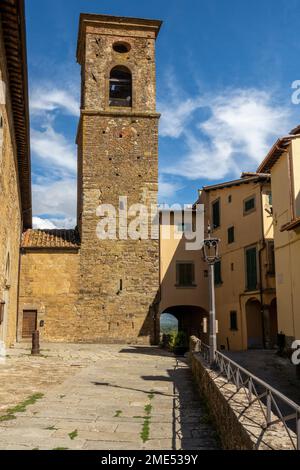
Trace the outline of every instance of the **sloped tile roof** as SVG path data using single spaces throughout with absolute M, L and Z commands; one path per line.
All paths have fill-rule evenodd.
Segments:
M 15 135 L 18 166 L 18 175 L 20 187 L 21 201 L 24 227 L 28 228 L 32 227 L 32 209 L 31 180 L 30 145 L 29 128 L 30 130 L 29 117 L 28 92 L 27 56 L 26 43 L 26 28 L 25 21 L 24 0 L 2 0 L 0 3 L 0 18 L 3 41 L 5 49 L 7 70 L 8 72 L 8 87 L 10 95 Z
M 70 230 L 60 229 L 50 230 L 30 229 L 23 233 L 22 240 L 22 248 L 44 248 L 75 249 L 79 248 L 80 244 L 79 236 L 77 230 Z

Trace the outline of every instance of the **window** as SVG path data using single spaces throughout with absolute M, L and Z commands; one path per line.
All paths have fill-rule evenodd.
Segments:
M 228 227 L 228 244 L 230 244 L 234 242 L 235 240 L 235 234 L 234 227 L 230 227 L 229 229 Z
M 109 105 L 111 106 L 132 107 L 132 79 L 131 72 L 126 67 L 122 66 L 118 66 L 113 68 L 110 75 L 109 94 Z
M 253 212 L 255 209 L 255 197 L 253 196 L 244 201 L 244 214 L 247 214 Z
M 192 224 L 190 223 L 180 223 L 175 227 L 177 227 L 177 231 L 181 233 L 193 232 L 192 231 Z
M 219 259 L 214 265 L 214 281 L 215 285 L 219 285 L 222 284 L 221 269 L 221 262 Z
M 245 255 L 246 261 L 246 289 L 251 291 L 252 290 L 256 290 L 258 282 L 257 277 L 257 251 L 256 247 L 253 247 L 246 249 Z
M 194 263 L 190 262 L 179 262 L 176 266 L 176 285 L 180 287 L 191 287 L 195 286 L 195 268 Z
M 216 200 L 212 205 L 212 213 L 213 225 L 213 229 L 220 227 L 220 200 Z
M 269 241 L 267 247 L 268 251 L 267 256 L 268 254 L 268 274 L 273 275 L 275 275 L 275 258 L 274 243 L 273 241 Z
M 229 195 L 228 198 L 228 203 L 231 203 L 232 201 L 232 195 Z
M 235 311 L 231 311 L 230 314 L 230 330 L 232 331 L 236 331 L 238 330 L 237 317 L 237 312 Z
M 4 317 L 5 303 L 6 302 L 2 301 L 0 303 L 0 326 L 4 321 Z
M 113 50 L 118 53 L 122 54 L 127 53 L 129 52 L 131 48 L 130 44 L 124 42 L 120 42 L 120 41 L 113 44 Z

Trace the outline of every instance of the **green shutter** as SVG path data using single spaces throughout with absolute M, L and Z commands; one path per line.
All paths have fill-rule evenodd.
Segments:
M 228 230 L 228 244 L 230 244 L 234 242 L 234 227 L 230 227 Z
M 230 330 L 235 331 L 239 330 L 238 329 L 237 318 L 237 312 L 235 311 L 231 311 L 230 314 Z
M 220 202 L 219 200 L 215 202 L 214 201 L 212 208 L 213 206 L 213 228 L 216 228 L 220 226 Z
M 254 197 L 249 199 L 244 202 L 244 212 L 246 213 L 255 209 L 255 199 Z
M 177 266 L 177 284 L 182 287 L 187 286 L 193 286 L 195 281 L 195 273 L 194 264 L 192 263 L 178 263 Z
M 221 261 L 217 261 L 214 265 L 214 279 L 215 285 L 218 285 L 222 283 L 221 272 Z
M 247 290 L 256 290 L 257 288 L 257 252 L 256 247 L 252 247 L 254 248 L 247 249 L 246 252 L 246 265 L 247 285 Z

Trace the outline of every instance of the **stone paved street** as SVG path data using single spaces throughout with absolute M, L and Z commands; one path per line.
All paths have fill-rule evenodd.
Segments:
M 217 449 L 219 444 L 204 406 L 193 387 L 190 371 L 184 360 L 176 361 L 174 356 L 155 348 L 145 347 L 94 345 L 44 345 L 43 356 L 38 358 L 28 357 L 28 350 L 19 347 L 8 352 L 9 356 L 5 364 L 0 364 L 1 394 L 2 405 L 0 412 L 0 449 L 92 449 L 96 450 L 157 449 L 173 450 L 178 449 Z M 31 397 L 28 404 L 22 409 L 16 405 Z M 44 394 L 41 398 L 35 394 Z

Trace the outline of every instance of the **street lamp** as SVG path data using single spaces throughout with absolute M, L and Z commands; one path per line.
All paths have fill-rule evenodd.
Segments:
M 209 223 L 208 225 L 208 238 L 204 240 L 203 251 L 205 260 L 209 266 L 209 318 L 210 322 L 209 335 L 210 357 L 209 358 L 211 367 L 214 364 L 217 347 L 216 334 L 216 322 L 215 301 L 214 278 L 214 267 L 215 263 L 219 260 L 219 254 L 218 249 L 220 240 L 217 238 L 211 238 L 211 228 Z

